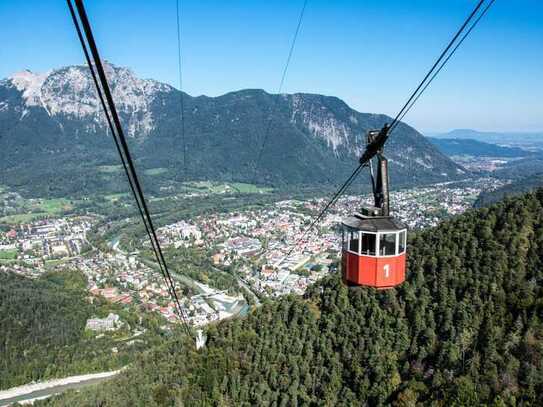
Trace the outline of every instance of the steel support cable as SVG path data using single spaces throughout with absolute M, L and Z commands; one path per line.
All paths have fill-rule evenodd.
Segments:
M 466 27 L 476 14 L 485 1 L 486 0 L 480 0 L 476 7 L 473 10 L 456 33 L 425 76 L 421 82 L 395 117 L 390 125 L 391 129 L 395 125 L 401 115 L 411 102 L 416 96 L 419 91 L 424 85 L 427 80 L 432 74 L 433 72 L 440 63 L 462 33 Z
M 283 69 L 281 78 L 275 99 L 270 110 L 266 127 L 262 143 L 255 157 L 253 183 L 256 183 L 260 161 L 268 140 L 271 127 L 272 119 L 273 115 L 277 109 L 277 106 L 279 102 L 289 66 L 292 58 L 295 46 L 298 37 L 305 12 L 308 0 L 304 0 L 303 6 L 299 15 L 297 24 L 286 61 Z
M 425 85 L 428 79 L 434 72 L 441 62 L 446 57 L 445 61 L 436 74 L 442 69 L 445 64 L 481 18 L 486 12 L 494 0 L 487 7 L 480 16 L 470 28 L 466 34 L 462 38 L 451 54 L 447 58 L 446 56 L 470 22 L 478 12 L 485 0 L 480 0 L 476 6 L 453 37 L 421 82 L 395 117 L 390 125 L 388 136 L 390 136 L 392 130 L 396 128 L 400 118 L 404 116 L 404 112 L 408 107 L 410 110 L 414 103 L 414 99 L 420 97 L 419 91 L 424 87 L 424 92 L 435 76 L 435 74 L 425 87 Z M 297 246 L 302 239 L 304 239 L 308 232 L 321 220 L 325 213 L 350 186 L 363 167 L 367 165 L 367 162 L 362 162 L 332 198 L 324 207 L 314 220 L 295 243 L 285 258 L 289 256 Z
M 165 261 L 147 205 L 128 147 L 109 87 L 88 19 L 82 0 L 74 0 L 87 40 L 101 84 L 101 88 L 104 93 L 107 104 L 104 108 L 105 112 L 109 109 L 117 136 L 120 142 L 120 146 L 126 160 L 127 165 L 126 168 L 128 177 L 133 183 L 137 198 L 141 204 L 143 221 L 148 223 L 148 230 L 153 249 L 158 260 L 164 271 L 164 277 L 173 297 L 175 303 L 178 316 L 183 323 L 188 334 L 190 335 L 190 328 L 187 321 L 180 304 L 170 272 Z M 78 27 L 77 18 L 74 22 Z M 100 93 L 100 87 L 96 88 Z M 71 0 L 67 0 L 70 5 Z
M 103 97 L 102 90 L 99 83 L 90 58 L 87 47 L 82 35 L 78 20 L 77 19 L 71 1 L 68 0 L 68 5 L 77 33 L 79 39 L 94 83 L 95 85 L 100 102 L 104 110 L 104 114 L 113 138 L 118 153 L 121 159 L 122 164 L 129 183 L 130 188 L 137 205 L 138 211 L 143 221 L 145 229 L 148 235 L 150 235 L 149 227 L 145 218 L 139 198 L 134 188 L 133 182 L 127 167 L 125 158 L 121 151 L 120 144 L 111 120 L 110 115 Z M 165 277 L 165 273 L 159 258 L 156 254 L 156 249 L 154 245 L 154 241 L 151 240 L 152 249 L 155 254 L 155 258 L 159 267 L 161 274 Z M 168 292 L 171 298 L 173 298 L 172 289 L 169 284 L 167 284 Z
M 399 124 L 424 92 L 440 72 L 464 41 L 468 37 L 472 31 L 487 12 L 496 0 L 491 0 L 486 6 L 477 18 L 472 24 L 468 30 L 464 34 L 460 40 L 440 66 L 434 73 L 430 79 L 403 113 L 396 123 L 395 127 Z M 391 127 L 390 132 L 393 131 Z
M 122 153 L 118 138 L 112 123 L 110 115 L 105 102 L 104 97 L 88 52 L 87 46 L 82 35 L 78 20 L 77 20 L 73 6 L 70 0 L 68 0 L 68 4 L 69 8 L 84 54 L 87 63 L 94 83 L 96 88 L 101 105 L 104 110 L 104 114 L 113 138 L 118 153 L 121 159 L 122 165 L 128 180 L 131 191 L 136 202 L 137 208 L 140 215 L 144 222 L 144 224 L 147 234 L 149 234 L 148 224 L 143 212 L 139 198 L 134 188 L 134 185 L 129 172 L 124 155 Z M 158 258 L 156 260 L 160 267 L 162 274 L 164 274 Z M 154 243 L 152 240 L 151 243 L 154 248 Z
M 125 159 L 122 153 L 121 148 L 106 105 L 97 77 L 88 52 L 87 46 L 83 38 L 79 24 L 74 11 L 73 6 L 70 0 L 68 0 L 68 4 L 71 16 L 75 26 L 84 54 L 87 63 L 102 107 L 104 110 L 104 114 L 113 138 L 118 153 L 121 159 L 122 165 L 128 180 L 130 188 L 136 202 L 139 213 L 142 218 L 146 229 L 148 228 L 146 220 L 144 216 L 143 211 L 130 176 Z
M 178 70 L 179 80 L 180 102 L 181 135 L 183 146 L 183 177 L 186 182 L 187 175 L 187 168 L 186 149 L 185 126 L 185 119 L 184 98 L 183 91 L 182 68 L 182 54 L 181 50 L 182 46 L 181 41 L 180 4 L 179 0 L 176 0 L 176 18 L 177 32 Z
M 111 131 L 124 167 L 129 181 L 130 186 L 139 209 L 147 232 L 150 233 L 146 219 L 143 214 L 140 202 L 136 193 L 130 173 L 127 168 L 125 158 L 120 150 L 119 141 L 115 131 L 111 123 L 111 119 L 107 107 L 104 102 L 101 88 L 96 79 L 93 66 L 90 60 L 85 42 L 83 40 L 81 44 L 82 45 L 89 67 L 97 88 L 97 92 L 101 101 Z M 172 298 L 175 298 L 171 291 L 175 289 L 169 285 L 167 278 L 156 252 L 155 243 L 151 240 L 152 247 L 155 252 L 155 256 L 159 265 L 160 270 L 166 281 L 169 293 Z M 77 19 L 74 19 L 74 23 L 78 32 L 78 37 L 81 33 L 81 31 Z M 70 1 L 69 3 L 71 14 L 73 11 Z M 75 18 L 75 13 L 71 15 Z M 80 40 L 82 40 L 82 36 L 80 36 Z
M 147 221 L 145 217 L 137 194 L 134 188 L 133 182 L 129 173 L 125 159 L 122 153 L 118 138 L 114 129 L 106 103 L 105 103 L 101 88 L 95 73 L 88 51 L 87 46 L 83 38 L 79 24 L 71 1 L 68 1 L 69 10 L 81 44 L 84 54 L 87 63 L 102 107 L 110 130 L 118 153 L 121 159 L 122 165 L 128 180 L 129 185 L 137 206 L 138 211 L 143 221 L 147 234 L 150 234 L 148 227 Z M 165 275 L 158 257 L 155 257 L 160 268 L 161 274 Z M 168 290 L 171 297 L 173 297 L 170 288 L 168 284 Z M 154 243 L 152 240 L 151 243 L 155 252 Z
M 288 258 L 292 253 L 301 241 L 303 241 L 312 228 L 318 224 L 322 218 L 329 208 L 333 206 L 343 193 L 345 191 L 349 188 L 352 183 L 356 178 L 364 167 L 367 166 L 367 163 L 360 163 L 353 173 L 349 177 L 339 189 L 332 197 L 314 219 L 310 225 L 305 229 L 301 237 L 298 238 L 293 246 L 284 258 Z
M 164 260 L 158 240 L 155 233 L 153 224 L 147 208 L 144 196 L 142 193 L 136 173 L 132 163 L 122 131 L 122 127 L 118 126 L 120 123 L 116 114 L 115 106 L 110 104 L 109 109 L 113 116 L 114 123 L 117 128 L 117 134 L 126 159 L 128 163 L 128 175 L 133 183 L 137 193 L 136 199 L 141 203 L 144 214 L 143 220 L 150 237 L 153 250 L 158 260 L 159 266 L 164 273 L 165 279 L 172 298 L 176 303 L 178 308 L 176 310 L 180 319 L 184 319 L 177 295 L 175 291 L 175 286 L 172 280 Z M 105 92 L 108 103 L 112 101 L 107 80 L 104 83 L 105 74 L 101 65 L 100 60 L 95 58 L 95 63 L 102 83 L 102 90 Z M 92 42 L 88 42 L 95 57 L 96 57 Z M 87 28 L 84 16 L 81 16 L 85 30 Z M 105 111 L 109 110 L 105 107 Z M 189 333 L 188 327 L 186 327 Z

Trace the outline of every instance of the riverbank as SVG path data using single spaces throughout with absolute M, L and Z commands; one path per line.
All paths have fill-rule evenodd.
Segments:
M 123 369 L 120 370 L 90 374 L 66 377 L 61 379 L 56 379 L 14 387 L 9 389 L 0 391 L 0 407 L 8 406 L 13 403 L 18 402 L 22 404 L 31 403 L 35 400 L 49 397 L 63 392 L 69 389 L 74 389 L 98 383 L 108 379 L 120 373 Z

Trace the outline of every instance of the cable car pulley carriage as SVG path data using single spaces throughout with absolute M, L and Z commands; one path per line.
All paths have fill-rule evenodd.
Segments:
M 394 288 L 405 280 L 407 227 L 390 215 L 388 166 L 388 162 L 383 153 L 383 148 L 388 136 L 389 128 L 386 124 L 381 130 L 373 130 L 368 132 L 366 150 L 360 160 L 361 164 L 369 163 L 374 201 L 374 207 L 364 207 L 358 212 L 342 220 L 342 276 L 345 284 L 351 286 L 368 286 L 380 289 Z M 373 161 L 376 157 L 376 173 L 374 176 Z

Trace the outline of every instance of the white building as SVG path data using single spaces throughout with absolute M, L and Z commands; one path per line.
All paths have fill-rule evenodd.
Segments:
M 95 331 L 112 331 L 116 330 L 121 327 L 123 323 L 120 321 L 120 317 L 116 314 L 110 313 L 107 317 L 103 319 L 95 318 L 88 319 L 86 324 L 86 328 Z

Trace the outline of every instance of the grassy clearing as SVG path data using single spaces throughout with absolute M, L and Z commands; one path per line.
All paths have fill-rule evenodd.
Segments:
M 272 192 L 274 188 L 264 187 L 257 187 L 256 185 L 243 183 L 232 183 L 234 184 L 230 184 L 232 188 L 241 193 L 265 193 Z
M 70 258 L 65 258 L 63 259 L 58 259 L 46 260 L 45 262 L 45 266 L 48 268 L 57 266 L 65 262 Z
M 183 183 L 183 187 L 187 192 L 208 193 L 214 193 L 214 184 L 208 181 L 192 181 L 194 182 L 189 182 Z
M 183 184 L 190 189 L 205 190 L 209 190 L 213 187 L 213 183 L 209 181 L 195 181 L 191 182 L 187 182 Z
M 19 214 L 11 215 L 0 218 L 0 223 L 13 224 L 27 223 L 31 222 L 36 219 L 47 217 L 49 214 L 46 212 L 40 212 L 38 213 L 31 213 Z
M 73 208 L 72 202 L 64 198 L 59 198 L 57 199 L 50 199 L 42 200 L 37 204 L 40 210 L 52 215 L 55 214 L 59 214 L 68 211 L 72 210 Z
M 116 193 L 118 194 L 114 194 L 104 195 L 103 197 L 111 202 L 114 202 L 119 200 L 128 196 L 128 194 L 126 193 Z
M 99 172 L 107 174 L 114 174 L 122 171 L 123 169 L 122 165 L 103 165 L 97 167 L 98 171 Z
M 247 193 L 245 194 L 254 193 L 268 193 L 273 191 L 273 188 L 263 187 L 259 187 L 253 184 L 243 183 L 216 183 L 209 181 L 200 181 L 196 182 L 190 182 L 184 183 L 184 187 L 188 190 L 191 191 L 215 194 L 228 193 Z
M 31 222 L 34 220 L 52 216 L 57 216 L 73 210 L 76 202 L 63 198 L 57 198 L 55 199 L 21 199 L 17 206 L 17 211 L 22 213 L 4 216 L 0 218 L 0 223 L 14 224 L 27 223 Z
M 14 249 L 10 249 L 12 250 L 0 250 L 0 259 L 5 260 L 13 260 L 17 259 L 18 252 Z
M 156 176 L 161 175 L 169 171 L 167 170 L 169 169 L 160 167 L 158 168 L 153 168 L 144 170 L 144 174 L 150 176 Z

